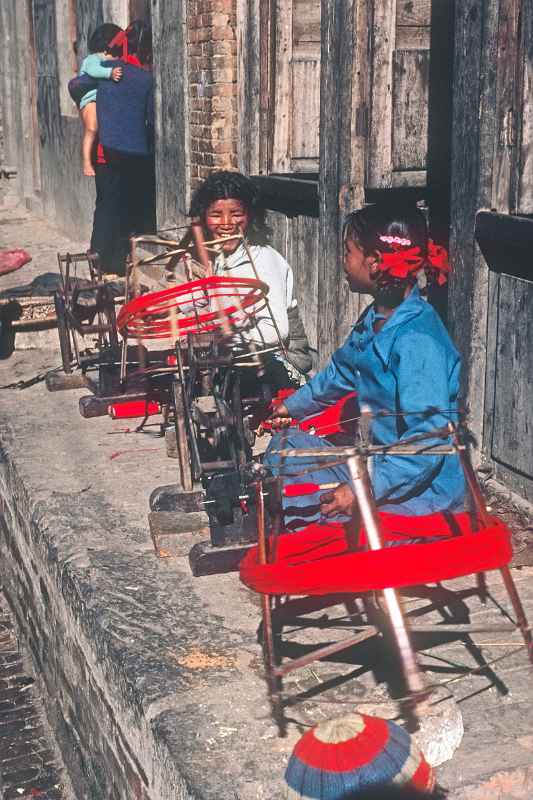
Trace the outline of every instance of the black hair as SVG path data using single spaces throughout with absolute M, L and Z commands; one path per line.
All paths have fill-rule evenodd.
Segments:
M 129 54 L 136 54 L 142 64 L 152 64 L 152 31 L 150 25 L 141 20 L 133 20 L 124 31 L 127 38 L 127 49 Z M 123 46 L 121 42 L 108 50 L 114 57 L 121 58 L 123 53 Z
M 355 241 L 366 257 L 375 253 L 391 253 L 395 251 L 392 245 L 382 240 L 382 237 L 396 237 L 410 241 L 409 247 L 418 247 L 423 260 L 427 259 L 428 245 L 428 233 L 426 220 L 422 211 L 415 206 L 400 207 L 389 203 L 376 203 L 350 213 L 346 218 L 344 225 L 344 237 Z M 416 282 L 416 276 L 410 276 L 404 280 L 383 273 L 379 273 L 377 280 L 376 302 L 389 308 L 395 308 L 403 301 L 406 287 Z
M 150 25 L 141 20 L 133 20 L 126 29 L 126 33 L 128 41 L 128 52 L 137 55 L 142 64 L 147 64 L 152 62 L 152 33 Z
M 105 52 L 107 49 L 109 44 L 116 35 L 121 32 L 122 29 L 117 25 L 110 23 L 104 23 L 95 29 L 88 39 L 88 49 L 91 54 L 96 53 Z
M 194 217 L 199 217 L 205 227 L 205 217 L 208 207 L 217 200 L 226 199 L 239 200 L 250 215 L 250 222 L 247 233 L 247 237 L 252 244 L 264 245 L 268 243 L 270 233 L 265 220 L 265 209 L 259 205 L 259 192 L 251 179 L 237 171 L 213 171 L 195 191 L 192 198 L 189 216 Z

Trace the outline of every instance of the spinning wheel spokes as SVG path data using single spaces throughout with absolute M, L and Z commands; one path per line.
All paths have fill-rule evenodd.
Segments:
M 136 297 L 122 308 L 117 319 L 117 326 L 123 337 L 133 337 L 151 339 L 173 339 L 172 316 L 176 318 L 177 334 L 181 337 L 191 334 L 211 333 L 229 327 L 236 331 L 248 320 L 249 316 L 265 307 L 268 286 L 259 280 L 221 276 L 209 276 L 167 289 Z

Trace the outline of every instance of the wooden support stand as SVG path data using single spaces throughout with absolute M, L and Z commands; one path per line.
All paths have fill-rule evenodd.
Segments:
M 192 548 L 205 540 L 209 535 L 209 525 L 207 515 L 203 512 L 178 513 L 174 512 L 151 512 L 148 516 L 150 531 L 156 553 L 159 558 L 180 557 L 186 557 Z

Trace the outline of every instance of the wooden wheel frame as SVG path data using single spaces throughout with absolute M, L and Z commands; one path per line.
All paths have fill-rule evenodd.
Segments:
M 66 312 L 65 301 L 63 294 L 57 290 L 54 294 L 54 303 L 56 315 L 60 347 L 63 369 L 66 374 L 71 374 L 73 370 L 73 356 L 71 340 L 71 333 Z

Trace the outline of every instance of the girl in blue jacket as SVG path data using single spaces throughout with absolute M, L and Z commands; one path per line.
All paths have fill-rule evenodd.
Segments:
M 448 270 L 446 251 L 428 240 L 425 218 L 417 208 L 393 210 L 390 206 L 375 205 L 350 213 L 344 227 L 344 270 L 350 291 L 373 295 L 374 301 L 364 312 L 344 344 L 336 351 L 325 368 L 275 410 L 272 421 L 282 427 L 290 417 L 297 420 L 316 414 L 348 393 L 356 390 L 360 407 L 373 413 L 392 412 L 372 419 L 370 436 L 373 443 L 386 445 L 457 421 L 457 398 L 459 389 L 460 357 L 437 313 L 420 294 L 419 277 L 425 273 L 428 280 L 444 284 Z M 401 514 L 420 515 L 448 510 L 454 512 L 463 510 L 465 486 L 458 459 L 455 455 L 409 456 L 377 455 L 369 460 L 369 469 L 376 501 L 382 510 Z M 282 448 L 331 447 L 326 439 L 290 429 L 274 436 L 265 458 L 265 464 L 289 477 L 287 482 L 340 483 L 337 488 L 326 493 L 291 498 L 286 509 L 286 520 L 290 526 L 326 518 L 343 519 L 355 510 L 355 499 L 346 465 L 327 467 L 315 462 L 317 469 L 300 477 L 295 474 L 314 466 L 299 459 L 280 460 L 272 451 Z

